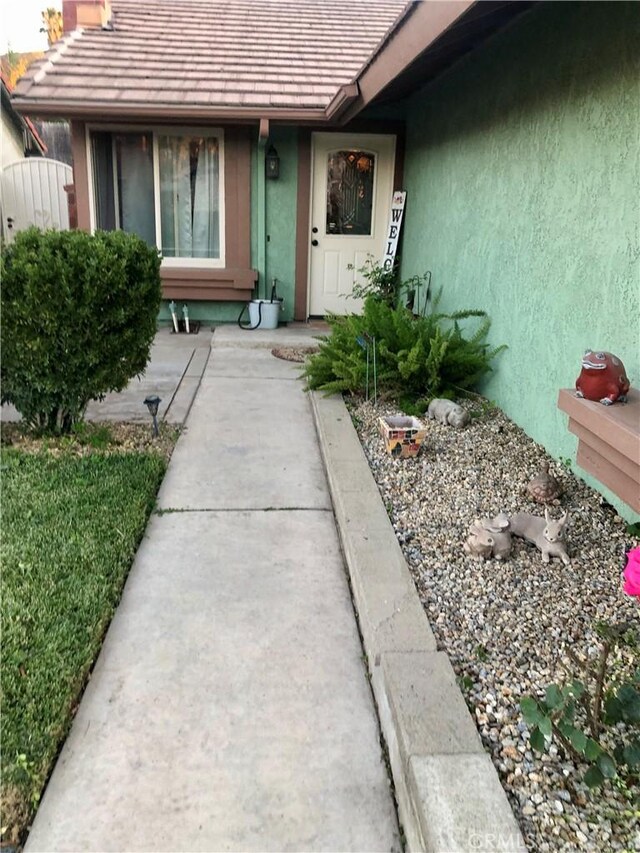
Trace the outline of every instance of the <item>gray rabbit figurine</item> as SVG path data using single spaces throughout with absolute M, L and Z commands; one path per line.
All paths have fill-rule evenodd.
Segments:
M 502 511 L 494 518 L 476 519 L 469 528 L 469 535 L 463 546 L 466 553 L 479 559 L 490 559 L 493 555 L 499 561 L 509 556 L 511 549 L 511 538 L 510 523 L 508 518 Z
M 551 519 L 546 508 L 544 518 L 527 513 L 519 513 L 510 518 L 511 532 L 515 535 L 525 539 L 538 547 L 542 554 L 543 563 L 549 563 L 551 557 L 559 557 L 566 566 L 571 562 L 567 553 L 564 541 L 564 529 L 568 520 L 568 514 L 566 509 L 558 520 Z

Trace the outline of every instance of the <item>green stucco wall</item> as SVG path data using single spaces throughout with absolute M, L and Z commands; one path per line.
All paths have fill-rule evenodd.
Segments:
M 220 323 L 236 322 L 244 303 L 240 302 L 216 302 L 200 300 L 188 300 L 187 302 L 190 319 L 198 320 L 204 324 L 212 325 Z M 158 318 L 160 325 L 171 325 L 172 321 L 169 309 L 169 299 L 162 302 Z M 178 309 L 177 314 L 179 319 L 183 319 L 182 308 L 184 301 L 177 300 L 176 304 Z M 248 317 L 245 312 L 244 322 L 248 322 Z
M 442 309 L 483 308 L 492 316 L 492 342 L 508 344 L 483 392 L 556 457 L 575 457 L 576 440 L 567 430 L 567 417 L 556 408 L 558 388 L 573 386 L 585 348 L 610 350 L 623 358 L 633 385 L 640 387 L 640 250 L 639 245 L 640 3 L 542 3 L 408 101 L 405 184 L 408 191 L 402 257 L 403 275 L 432 270 L 434 291 L 442 287 Z M 628 519 L 633 514 L 613 496 L 600 489 Z
M 267 147 L 273 145 L 277 151 L 280 161 L 280 175 L 278 179 L 266 180 L 266 272 L 267 296 L 270 296 L 272 279 L 276 277 L 278 295 L 284 298 L 282 320 L 293 321 L 294 309 L 295 279 L 295 254 L 298 154 L 298 129 L 293 127 L 276 127 L 272 129 Z

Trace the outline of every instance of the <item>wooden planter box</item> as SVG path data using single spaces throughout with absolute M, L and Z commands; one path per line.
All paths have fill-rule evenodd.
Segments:
M 399 416 L 379 417 L 379 429 L 384 440 L 387 452 L 394 456 L 413 457 L 418 454 L 427 432 L 425 425 L 415 417 Z
M 576 461 L 579 466 L 592 475 L 635 511 L 640 513 L 640 393 L 633 388 L 629 391 L 627 403 L 615 403 L 610 406 L 576 397 L 574 389 L 563 389 L 559 392 L 558 407 L 569 415 L 569 430 L 578 437 L 578 444 Z

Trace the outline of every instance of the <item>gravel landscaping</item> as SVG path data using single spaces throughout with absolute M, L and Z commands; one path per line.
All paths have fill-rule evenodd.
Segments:
M 543 698 L 546 685 L 582 676 L 568 658 L 567 650 L 593 658 L 599 646 L 593 625 L 599 620 L 638 622 L 638 602 L 623 593 L 621 577 L 626 549 L 638 545 L 622 518 L 595 492 L 549 456 L 499 410 L 487 404 L 459 401 L 476 415 L 464 430 L 429 421 L 426 441 L 416 459 L 398 459 L 386 454 L 378 428 L 378 416 L 400 413 L 385 402 L 375 406 L 353 398 L 346 401 L 440 648 L 448 653 L 483 742 L 493 761 L 531 851 L 628 851 L 640 849 L 639 789 L 615 780 L 591 791 L 581 781 L 587 766 L 577 765 L 554 744 L 541 756 L 530 749 L 528 728 L 519 711 L 519 699 L 529 693 Z M 464 553 L 462 546 L 473 519 L 526 511 L 541 515 L 544 508 L 530 499 L 525 486 L 547 460 L 552 474 L 561 481 L 565 492 L 551 509 L 556 518 L 568 509 L 567 549 L 572 561 L 566 567 L 558 558 L 545 565 L 535 547 L 516 537 L 510 559 L 479 561 Z M 629 674 L 635 664 L 630 652 L 619 652 L 615 664 L 617 673 Z

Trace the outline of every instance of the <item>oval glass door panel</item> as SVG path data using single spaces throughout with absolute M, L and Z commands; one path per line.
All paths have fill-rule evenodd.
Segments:
M 350 150 L 340 150 L 327 153 L 327 188 L 326 235 L 371 235 L 374 192 L 375 155 L 366 151 Z

